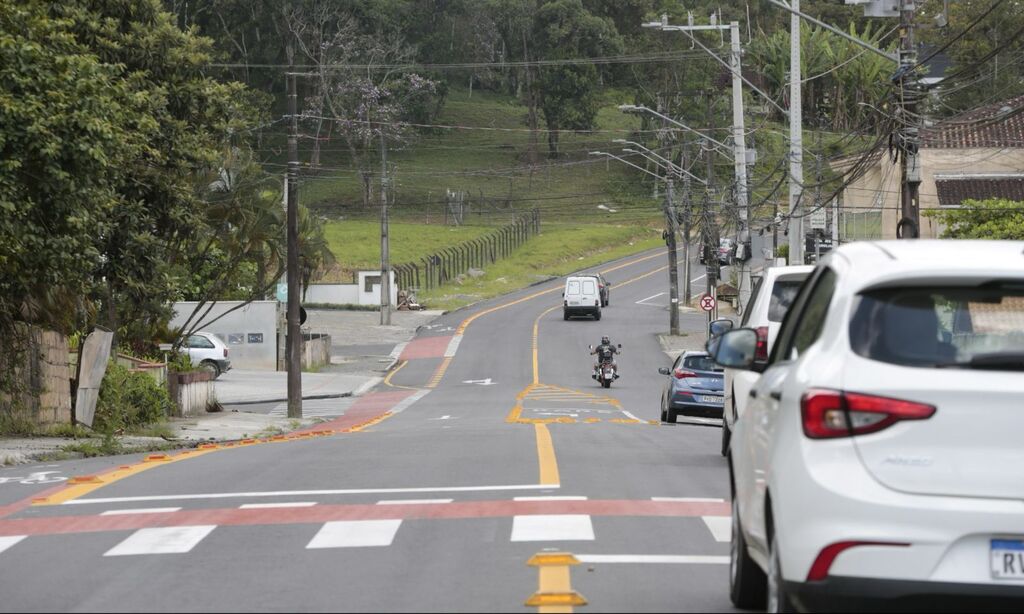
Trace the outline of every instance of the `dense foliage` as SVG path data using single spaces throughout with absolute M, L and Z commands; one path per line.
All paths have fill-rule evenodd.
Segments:
M 1002 199 L 983 200 L 965 200 L 959 208 L 927 211 L 925 215 L 930 215 L 939 221 L 945 227 L 942 238 L 1024 240 L 1024 203 Z

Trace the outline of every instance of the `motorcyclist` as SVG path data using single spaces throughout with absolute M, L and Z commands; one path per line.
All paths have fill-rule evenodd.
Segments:
M 606 362 L 610 362 L 615 370 L 616 378 L 619 377 L 617 364 L 613 356 L 618 353 L 618 348 L 612 345 L 608 336 L 602 336 L 600 344 L 591 351 L 592 355 L 597 355 L 597 361 L 594 368 L 594 377 L 596 378 L 598 374 L 600 365 Z

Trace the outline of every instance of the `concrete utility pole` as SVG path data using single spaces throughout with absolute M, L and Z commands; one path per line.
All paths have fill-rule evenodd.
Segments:
M 914 42 L 915 14 L 917 6 L 916 0 L 900 0 L 900 39 L 897 100 L 901 113 L 900 149 L 901 153 L 901 218 L 897 224 L 896 232 L 897 238 L 904 239 L 918 238 L 920 233 L 919 188 L 921 181 L 921 173 L 919 153 L 920 145 L 920 120 L 917 116 L 917 106 L 921 94 L 915 68 L 917 64 L 917 51 Z
M 731 52 L 733 115 L 733 145 L 735 160 L 736 200 L 741 226 L 738 236 L 738 247 L 741 243 L 745 250 L 749 251 L 750 236 L 749 225 L 749 205 L 747 179 L 744 112 L 742 86 L 741 53 L 739 23 L 734 21 L 729 24 L 731 36 Z M 749 262 L 751 255 L 745 252 L 745 258 L 739 262 L 739 297 L 740 311 L 744 310 L 752 292 Z
M 656 28 L 665 31 L 677 31 L 686 33 L 696 42 L 691 32 L 715 30 L 720 32 L 729 29 L 731 37 L 730 61 L 728 66 L 732 75 L 733 126 L 732 131 L 733 138 L 732 151 L 735 169 L 735 201 L 741 226 L 737 238 L 737 244 L 746 247 L 749 241 L 749 209 L 746 164 L 745 129 L 742 86 L 744 82 L 741 66 L 741 53 L 739 23 L 735 21 L 725 24 L 696 25 L 678 26 L 668 24 L 667 15 L 663 15 L 661 21 L 641 24 L 642 27 Z M 749 253 L 739 263 L 739 300 L 741 308 L 745 306 L 751 292 L 750 268 L 748 264 Z M 716 55 L 707 50 L 717 60 Z
M 386 140 L 382 129 L 380 135 L 381 161 L 381 270 L 380 325 L 391 325 L 390 291 L 391 285 L 389 250 L 389 235 L 387 189 L 388 180 L 387 173 L 387 157 Z
M 299 174 L 297 93 L 296 76 L 293 70 L 287 74 L 288 96 L 288 111 L 291 119 L 287 145 L 288 152 L 287 229 L 287 323 L 286 346 L 287 389 L 288 395 L 287 412 L 288 418 L 302 418 L 301 364 L 302 338 L 300 323 L 300 292 L 298 214 L 298 178 Z
M 796 12 L 791 13 L 791 38 L 789 119 L 790 137 L 789 184 L 789 234 L 788 238 L 789 252 L 788 261 L 790 265 L 804 264 L 803 249 L 803 240 L 804 230 L 801 204 L 803 176 L 802 122 L 801 22 L 800 12 L 800 0 L 790 0 L 790 7 Z
M 668 259 L 670 287 L 670 334 L 674 336 L 679 335 L 679 295 L 677 245 L 678 223 L 674 201 L 674 182 L 670 177 L 666 182 L 666 190 L 665 211 L 668 226 L 667 232 Z

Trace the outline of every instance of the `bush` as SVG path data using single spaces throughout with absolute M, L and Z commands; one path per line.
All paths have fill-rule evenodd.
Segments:
M 159 421 L 169 414 L 172 404 L 167 390 L 146 373 L 133 372 L 111 360 L 101 385 L 93 425 L 96 430 L 109 433 L 121 429 L 129 429 Z

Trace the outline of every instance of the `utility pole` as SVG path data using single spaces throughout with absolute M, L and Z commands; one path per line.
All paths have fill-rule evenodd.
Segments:
M 293 67 L 287 75 L 288 95 L 288 110 L 290 117 L 290 128 L 287 144 L 288 153 L 287 228 L 287 321 L 286 347 L 287 389 L 288 394 L 287 413 L 289 418 L 302 418 L 301 363 L 302 336 L 300 326 L 300 291 L 298 215 L 298 177 L 299 173 L 297 92 L 296 77 Z
M 921 176 L 919 152 L 920 144 L 920 120 L 917 115 L 917 107 L 920 96 L 919 83 L 916 74 L 917 54 L 914 39 L 916 0 L 900 0 L 900 39 L 897 100 L 901 115 L 900 147 L 901 153 L 901 218 L 897 224 L 896 232 L 897 238 L 904 239 L 919 238 L 920 232 L 919 191 Z
M 387 156 L 386 141 L 382 126 L 380 134 L 381 164 L 381 284 L 380 307 L 380 325 L 391 325 L 391 317 L 390 294 L 391 284 L 389 250 L 389 236 L 387 190 L 388 179 L 387 174 Z
M 683 228 L 684 276 L 683 303 L 688 306 L 692 298 L 691 286 L 692 282 L 691 265 L 691 252 L 690 248 L 692 228 L 691 213 L 692 204 L 691 197 L 691 182 L 689 174 L 683 174 L 683 206 L 684 210 L 683 217 L 684 221 Z M 682 168 L 688 168 L 688 147 L 684 140 L 682 151 Z
M 803 238 L 804 232 L 801 202 L 803 178 L 802 121 L 801 23 L 800 12 L 800 0 L 790 0 L 790 5 L 793 11 L 790 15 L 791 23 L 789 126 L 790 130 L 789 191 L 789 235 L 788 239 L 789 251 L 788 264 L 793 265 L 804 264 L 803 249 Z
M 744 109 L 743 103 L 741 61 L 741 48 L 739 23 L 734 21 L 729 24 L 731 39 L 731 54 L 733 121 L 733 145 L 735 162 L 736 192 L 736 199 L 741 227 L 738 234 L 738 245 L 742 244 L 747 251 L 750 240 L 749 223 L 749 206 L 747 182 Z M 745 308 L 752 291 L 749 262 L 750 254 L 745 254 L 745 258 L 739 262 L 739 301 L 741 310 Z
M 667 233 L 670 291 L 670 335 L 679 336 L 679 298 L 677 244 L 676 239 L 678 232 L 678 222 L 674 202 L 674 180 L 669 177 L 666 181 L 666 189 L 665 212 L 668 224 Z

